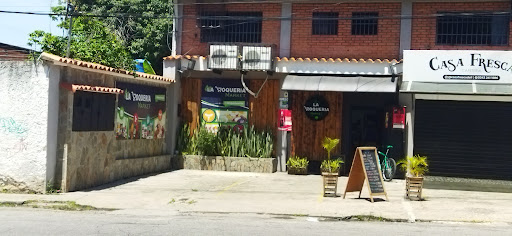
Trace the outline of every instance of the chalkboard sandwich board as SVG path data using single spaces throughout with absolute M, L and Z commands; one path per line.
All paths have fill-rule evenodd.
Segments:
M 382 176 L 376 147 L 358 147 L 355 152 L 345 192 L 343 197 L 345 198 L 347 192 L 354 192 L 359 191 L 359 198 L 361 195 L 362 189 L 366 179 L 368 187 L 371 202 L 374 203 L 373 196 L 385 195 L 387 201 L 388 199 L 386 192 L 384 188 Z

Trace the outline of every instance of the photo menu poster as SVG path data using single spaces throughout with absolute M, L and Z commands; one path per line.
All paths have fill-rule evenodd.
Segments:
M 207 79 L 202 81 L 201 108 L 201 120 L 204 127 L 213 132 L 217 132 L 220 126 L 232 128 L 233 130 L 242 131 L 247 128 L 249 111 L 248 104 L 248 97 L 249 95 L 239 80 L 215 79 Z
M 147 86 L 136 84 L 117 82 L 115 86 L 125 92 L 118 96 L 118 103 L 116 111 L 116 125 L 115 130 L 117 139 L 158 139 L 165 138 L 166 126 L 166 89 L 164 88 Z

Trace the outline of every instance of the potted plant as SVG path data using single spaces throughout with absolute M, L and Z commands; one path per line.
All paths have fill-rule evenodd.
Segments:
M 306 157 L 293 156 L 288 159 L 287 164 L 288 170 L 288 174 L 301 175 L 307 175 L 307 169 L 309 162 Z
M 323 180 L 323 196 L 331 195 L 335 197 L 337 192 L 338 173 L 341 165 L 344 162 L 340 159 L 331 160 L 331 151 L 339 144 L 340 140 L 338 139 L 332 139 L 328 137 L 325 137 L 322 143 L 323 148 L 328 152 L 328 158 L 321 163 L 321 169 Z
M 406 174 L 406 198 L 413 200 L 422 200 L 422 190 L 424 177 L 423 177 L 426 172 L 428 172 L 428 164 L 426 156 L 415 155 L 413 156 L 409 156 L 404 159 L 400 160 L 397 164 Z

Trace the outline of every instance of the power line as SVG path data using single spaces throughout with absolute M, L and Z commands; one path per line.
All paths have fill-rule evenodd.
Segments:
M 155 18 L 156 19 L 184 19 L 188 18 L 197 19 L 226 20 L 303 20 L 318 19 L 313 17 L 298 17 L 294 16 L 290 17 L 275 16 L 259 17 L 226 16 L 204 16 L 192 15 L 174 16 L 166 14 L 155 15 L 124 13 L 102 14 L 93 14 L 80 12 L 78 13 L 69 14 L 69 16 L 78 17 L 114 18 L 121 17 Z M 468 12 L 452 13 L 440 13 L 420 15 L 401 15 L 379 16 L 353 17 L 339 17 L 327 18 L 332 20 L 373 19 L 402 19 L 425 18 L 429 18 L 443 16 L 476 16 L 511 15 L 511 11 L 495 11 L 493 12 L 474 12 L 466 13 Z M 11 14 L 41 15 L 52 16 L 67 16 L 63 13 L 48 13 L 32 12 L 14 11 L 0 10 L 0 13 Z

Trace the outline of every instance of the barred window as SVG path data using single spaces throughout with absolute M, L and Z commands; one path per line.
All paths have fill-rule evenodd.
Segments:
M 261 43 L 262 29 L 262 12 L 230 12 L 226 13 L 218 12 L 204 12 L 200 14 L 199 25 L 201 30 L 200 41 L 203 42 L 229 42 L 236 43 L 240 42 L 249 43 Z
M 352 15 L 352 35 L 377 35 L 378 33 L 378 12 L 353 12 Z
M 312 27 L 312 34 L 315 35 L 337 35 L 338 33 L 338 21 L 339 13 L 335 12 L 314 12 L 313 14 Z
M 437 17 L 437 25 L 436 40 L 438 45 L 508 45 L 509 31 L 509 17 L 505 15 L 494 15 L 482 13 L 474 13 L 470 15 L 464 15 L 453 13 L 445 13 L 445 15 Z
M 112 94 L 94 93 L 81 91 L 77 91 L 74 93 L 73 108 L 73 116 L 72 131 L 114 131 L 114 125 L 115 105 L 116 95 Z

